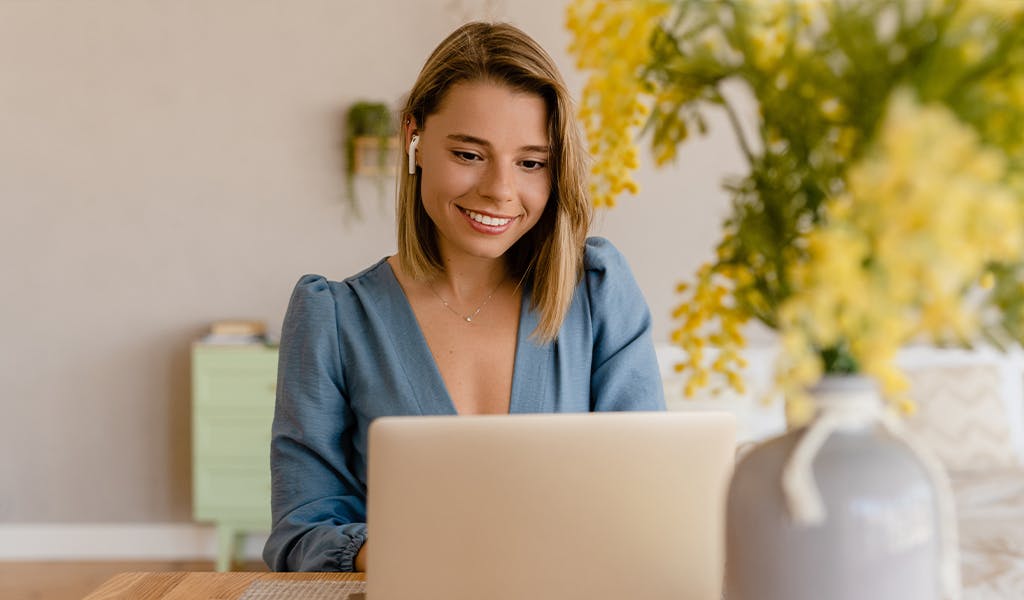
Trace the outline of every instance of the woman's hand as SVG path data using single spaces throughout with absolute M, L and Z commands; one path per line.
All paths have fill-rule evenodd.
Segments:
M 368 541 L 365 541 L 361 547 L 355 558 L 354 564 L 356 572 L 366 572 L 366 553 L 367 545 Z

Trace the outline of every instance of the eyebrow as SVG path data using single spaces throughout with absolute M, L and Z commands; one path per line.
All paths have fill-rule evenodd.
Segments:
M 483 139 L 473 136 L 465 134 L 450 134 L 446 137 L 450 140 L 474 144 L 489 148 L 492 147 L 491 143 Z M 551 152 L 549 146 L 543 145 L 526 145 L 518 150 L 528 152 L 547 153 Z

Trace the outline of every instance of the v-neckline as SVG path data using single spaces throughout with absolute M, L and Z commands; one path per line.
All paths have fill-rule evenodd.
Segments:
M 389 289 L 384 290 L 383 298 L 389 308 L 390 315 L 389 332 L 396 347 L 403 351 L 399 356 L 405 356 L 404 369 L 422 415 L 455 415 L 459 414 L 407 296 L 386 257 L 383 261 L 391 277 L 384 278 Z M 524 288 L 520 307 L 508 414 L 543 412 L 543 393 L 551 344 L 538 344 L 529 337 L 538 324 L 538 316 L 530 305 L 528 288 Z

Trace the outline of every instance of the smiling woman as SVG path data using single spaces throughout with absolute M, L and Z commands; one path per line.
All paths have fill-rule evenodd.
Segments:
M 503 84 L 482 81 L 457 84 L 450 89 L 436 114 L 429 115 L 417 135 L 415 119 L 410 118 L 407 136 L 420 135 L 416 162 L 420 167 L 420 191 L 424 210 L 436 228 L 440 254 L 448 264 L 479 258 L 484 260 L 500 258 L 539 221 L 547 204 L 551 188 L 551 176 L 548 170 L 547 111 L 543 99 L 536 95 L 515 90 Z M 459 291 L 448 285 L 450 293 L 457 296 Z M 503 114 L 503 119 L 494 119 L 495 114 Z
M 564 83 L 549 55 L 521 30 L 506 24 L 469 23 L 450 34 L 428 58 L 401 113 L 406 151 L 397 202 L 398 253 L 339 283 L 314 275 L 303 276 L 294 289 L 282 330 L 278 390 L 271 451 L 273 528 L 263 555 L 274 570 L 363 570 L 366 544 L 367 438 L 369 424 L 377 417 L 395 415 L 661 410 L 664 406 L 648 308 L 622 256 L 607 240 L 586 237 L 591 217 L 581 140 Z

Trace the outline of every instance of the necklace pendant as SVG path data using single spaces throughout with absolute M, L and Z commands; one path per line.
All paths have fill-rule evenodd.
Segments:
M 459 312 L 446 301 L 434 288 L 429 282 L 428 286 L 430 290 L 442 303 L 446 309 L 466 322 L 471 324 L 473 322 L 473 318 L 478 315 L 491 299 L 504 282 L 502 280 L 498 285 L 476 309 L 475 311 L 468 315 L 463 314 Z

